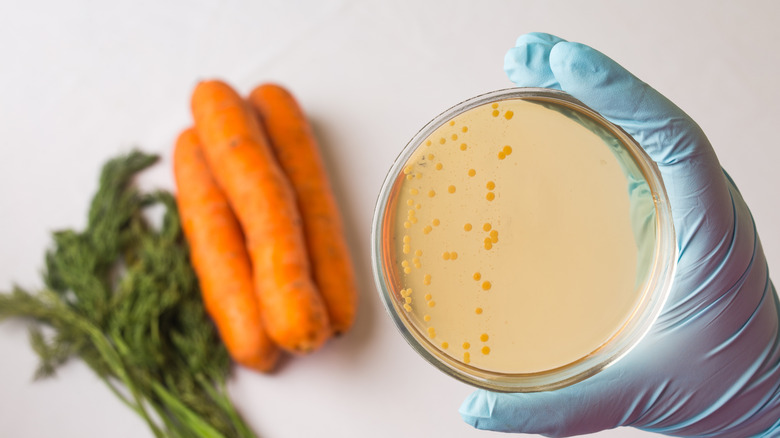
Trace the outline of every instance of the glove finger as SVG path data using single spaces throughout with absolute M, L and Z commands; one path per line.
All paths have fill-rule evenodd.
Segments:
M 607 56 L 583 44 L 562 42 L 550 50 L 550 67 L 563 90 L 575 97 L 624 129 L 640 143 L 654 161 L 660 164 L 671 165 L 693 156 L 713 155 L 709 143 L 698 125 L 674 104 Z
M 734 223 L 731 196 L 722 169 L 710 144 L 700 127 L 677 106 L 608 57 L 589 47 L 578 43 L 560 42 L 551 49 L 550 66 L 562 89 L 621 127 L 638 142 L 659 166 L 669 196 L 678 237 L 678 246 L 683 252 L 690 251 L 689 259 L 694 264 L 711 256 L 732 231 Z
M 525 87 L 539 87 L 561 89 L 549 66 L 549 57 L 552 47 L 556 44 L 565 40 L 553 35 L 542 33 L 529 33 L 519 36 L 514 47 L 506 53 L 504 61 L 504 69 L 510 80 L 518 86 Z
M 555 437 L 564 437 L 595 432 L 620 426 L 626 422 L 633 406 L 629 382 L 623 378 L 621 382 L 613 381 L 621 375 L 614 367 L 577 384 L 550 392 L 507 394 L 502 394 L 481 390 L 476 391 L 463 402 L 459 411 L 464 421 L 478 429 L 517 433 L 539 434 Z

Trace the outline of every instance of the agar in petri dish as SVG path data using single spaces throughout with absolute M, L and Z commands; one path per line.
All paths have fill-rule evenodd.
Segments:
M 386 179 L 375 216 L 375 274 L 385 304 L 409 342 L 428 360 L 463 381 L 494 390 L 516 391 L 553 389 L 586 378 L 626 353 L 648 330 L 667 294 L 674 265 L 674 239 L 662 184 L 653 164 L 623 132 L 564 93 L 546 90 L 502 90 L 464 102 L 435 119 L 411 141 Z

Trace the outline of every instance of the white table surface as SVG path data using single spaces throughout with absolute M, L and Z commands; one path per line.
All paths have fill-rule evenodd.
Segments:
M 780 163 L 780 145 L 776 136 L 780 111 L 780 3 L 768 1 L 729 2 L 658 0 L 650 2 L 593 1 L 283 1 L 34 1 L 0 3 L 0 290 L 9 290 L 13 281 L 28 287 L 39 286 L 42 255 L 53 229 L 84 226 L 87 206 L 95 187 L 99 166 L 108 158 L 136 146 L 161 154 L 165 159 L 140 179 L 143 187 L 173 188 L 170 157 L 174 138 L 190 121 L 188 98 L 198 78 L 225 78 L 244 93 L 262 81 L 280 81 L 296 94 L 316 127 L 345 219 L 359 275 L 362 300 L 357 324 L 350 334 L 309 357 L 289 361 L 272 377 L 237 369 L 229 385 L 231 396 L 262 437 L 485 437 L 499 434 L 474 430 L 461 421 L 456 409 L 472 389 L 436 371 L 407 346 L 381 307 L 371 275 L 369 234 L 374 203 L 386 170 L 409 138 L 432 116 L 463 99 L 485 91 L 511 86 L 502 71 L 503 55 L 521 32 L 544 31 L 591 45 L 608 54 L 680 105 L 705 129 L 720 158 L 751 206 L 772 272 L 780 268 L 780 200 L 777 167 Z M 79 362 L 62 367 L 57 378 L 32 383 L 36 359 L 28 345 L 25 324 L 13 321 L 0 326 L 0 437 L 151 437 L 144 423 L 122 404 Z M 623 428 L 592 435 L 600 437 L 639 437 L 651 434 Z

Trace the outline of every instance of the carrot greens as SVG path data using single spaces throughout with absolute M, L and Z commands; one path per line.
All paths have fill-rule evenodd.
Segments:
M 81 358 L 122 401 L 145 420 L 156 437 L 255 437 L 229 400 L 225 386 L 231 362 L 202 303 L 197 279 L 189 263 L 187 246 L 184 240 L 174 198 L 168 191 L 141 193 L 133 183 L 135 174 L 156 162 L 156 156 L 134 151 L 105 163 L 102 171 L 99 188 L 91 203 L 86 229 L 57 231 L 53 235 L 53 247 L 45 254 L 44 287 L 36 292 L 15 286 L 10 293 L 0 293 L 0 319 L 25 318 L 31 320 L 30 337 L 32 347 L 41 360 L 35 375 L 40 378 L 53 375 L 57 368 L 72 358 Z M 151 226 L 145 211 L 155 206 L 165 209 L 160 227 Z

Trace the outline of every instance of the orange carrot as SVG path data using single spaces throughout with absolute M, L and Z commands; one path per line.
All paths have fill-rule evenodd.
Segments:
M 177 187 L 177 203 L 184 233 L 190 247 L 190 257 L 198 278 L 205 306 L 232 358 L 240 364 L 264 372 L 272 370 L 280 354 L 278 347 L 269 339 L 262 325 L 252 280 L 251 266 L 240 227 L 224 195 L 216 185 L 204 159 L 197 135 L 192 128 L 181 133 L 177 140 L 174 155 L 174 171 Z
M 304 232 L 316 283 L 326 302 L 332 327 L 335 333 L 345 333 L 352 325 L 355 319 L 358 296 L 354 271 L 347 244 L 344 237 L 342 222 L 316 139 L 302 110 L 292 95 L 286 89 L 274 84 L 264 84 L 254 89 L 249 96 L 249 101 L 258 113 L 262 124 L 282 168 L 289 178 L 295 191 L 304 226 Z
M 281 347 L 291 352 L 304 353 L 320 347 L 330 335 L 331 330 L 325 305 L 312 280 L 300 216 L 292 188 L 276 161 L 256 118 L 246 102 L 228 85 L 219 81 L 205 81 L 197 85 L 192 97 L 192 110 L 198 135 L 202 143 L 205 157 L 218 184 L 226 195 L 243 229 L 252 264 L 261 317 L 270 337 Z

